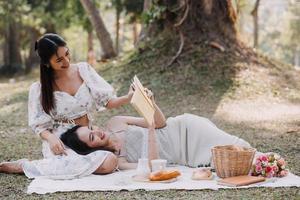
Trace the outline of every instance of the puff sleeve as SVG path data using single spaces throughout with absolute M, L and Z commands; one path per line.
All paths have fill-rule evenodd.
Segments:
M 31 128 L 32 128 L 33 132 L 39 135 L 42 132 L 46 130 L 51 130 L 53 127 L 52 119 L 51 116 L 46 113 L 43 109 L 41 103 L 41 86 L 39 82 L 36 82 L 31 85 L 29 93 L 28 104 L 28 123 Z
M 91 95 L 96 106 L 97 111 L 101 111 L 104 110 L 106 105 L 110 99 L 116 98 L 116 96 L 113 87 L 108 83 L 87 63 L 79 63 L 80 67 L 79 69 L 80 71 L 81 76 L 84 81 L 89 89 Z

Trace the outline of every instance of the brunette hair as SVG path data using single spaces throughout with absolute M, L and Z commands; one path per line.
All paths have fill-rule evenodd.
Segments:
M 40 58 L 40 71 L 41 93 L 41 103 L 44 110 L 48 115 L 55 106 L 54 95 L 53 96 L 54 88 L 53 90 L 54 73 L 52 68 L 50 65 L 50 59 L 55 53 L 57 56 L 57 51 L 59 47 L 64 47 L 67 45 L 63 38 L 56 34 L 50 33 L 46 33 L 48 34 L 45 34 L 39 39 L 35 42 L 35 50 Z
M 111 151 L 109 152 L 115 153 L 115 150 L 111 149 L 107 147 L 99 147 L 93 148 L 88 146 L 87 144 L 80 140 L 77 134 L 77 130 L 83 126 L 77 125 L 70 129 L 69 129 L 60 136 L 60 138 L 64 144 L 73 150 L 77 153 L 81 155 L 86 155 L 95 151 L 100 150 Z

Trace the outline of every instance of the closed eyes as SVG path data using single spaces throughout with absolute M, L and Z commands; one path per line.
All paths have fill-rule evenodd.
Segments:
M 63 57 L 60 57 L 59 59 L 58 57 L 56 61 L 57 63 L 62 61 L 63 59 Z M 68 56 L 69 54 L 69 50 L 67 50 L 65 54 L 65 56 Z
M 90 141 L 94 141 L 94 136 L 91 132 L 89 135 L 89 139 Z

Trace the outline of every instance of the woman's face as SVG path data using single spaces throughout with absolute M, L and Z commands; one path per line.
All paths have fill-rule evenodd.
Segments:
M 68 69 L 70 65 L 70 58 L 69 49 L 66 47 L 59 47 L 57 51 L 57 54 L 54 54 L 50 59 L 50 64 L 53 69 L 57 71 L 64 70 Z
M 81 141 L 85 143 L 90 147 L 94 148 L 99 147 L 103 147 L 107 145 L 108 145 L 109 135 L 100 129 L 92 130 L 87 127 L 88 126 L 84 126 L 77 129 L 77 133 L 78 137 Z

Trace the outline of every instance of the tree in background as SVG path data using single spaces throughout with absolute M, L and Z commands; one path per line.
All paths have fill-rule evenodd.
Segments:
M 89 19 L 87 14 L 84 9 L 80 1 L 76 1 L 70 0 L 69 3 L 69 7 L 72 8 L 72 13 L 73 13 L 71 17 L 72 17 L 72 25 L 77 26 L 79 25 L 80 26 L 87 32 L 87 46 L 88 44 L 87 60 L 89 64 L 93 65 L 96 63 L 96 59 L 94 49 L 93 38 L 93 27 Z
M 88 33 L 89 41 L 92 41 L 92 26 L 80 2 L 71 0 L 59 1 L 46 0 L 42 1 L 38 0 L 32 0 L 8 1 L 0 0 L 1 6 L 0 15 L 7 19 L 0 23 L 1 32 L 5 33 L 4 50 L 3 56 L 5 65 L 0 69 L 3 71 L 7 71 L 12 75 L 15 73 L 24 69 L 22 60 L 24 60 L 25 68 L 25 73 L 29 73 L 34 66 L 38 66 L 39 59 L 34 49 L 34 44 L 39 36 L 45 33 L 57 33 L 61 34 L 63 30 L 67 29 L 71 26 L 82 26 Z M 88 49 L 93 52 L 92 42 L 89 42 L 90 45 Z M 17 60 L 12 63 L 19 63 L 18 65 L 14 64 L 10 65 L 12 59 Z M 21 59 L 20 51 L 24 52 L 22 55 L 23 59 Z M 12 18 L 10 13 L 14 13 Z M 16 26 L 20 27 L 18 29 L 14 28 Z M 10 29 L 8 28 L 8 24 L 10 24 Z M 14 48 L 10 47 L 14 44 Z
M 116 24 L 115 22 L 116 30 L 115 45 L 115 49 L 118 54 L 119 52 L 119 43 L 120 27 L 120 17 L 121 13 L 123 10 L 123 5 L 121 0 L 112 0 L 112 4 L 115 8 L 116 16 Z
M 222 52 L 227 48 L 234 49 L 239 52 L 242 53 L 241 49 L 244 47 L 237 36 L 236 22 L 237 17 L 231 0 L 222 1 L 206 0 L 157 0 L 152 2 L 149 11 L 144 17 L 145 21 L 148 23 L 147 34 L 146 32 L 147 37 L 157 38 L 158 34 L 162 38 L 179 41 L 179 47 L 176 54 L 174 56 L 164 68 L 171 66 L 178 58 L 183 51 L 184 53 L 184 46 L 189 46 L 189 48 L 196 48 L 200 43 L 207 44 L 218 49 Z
M 110 35 L 106 28 L 104 23 L 100 15 L 98 10 L 91 0 L 80 0 L 81 3 L 85 10 L 88 14 L 90 20 L 95 30 L 97 36 L 100 42 L 103 53 L 102 58 L 104 59 L 111 58 L 116 56 L 116 53 L 113 47 L 113 43 L 111 39 Z
M 290 14 L 289 26 L 291 31 L 291 35 L 289 43 L 290 44 L 290 48 L 293 52 L 293 61 L 294 65 L 298 68 L 300 67 L 300 2 L 299 0 L 297 1 L 290 1 L 289 8 L 291 15 Z
M 123 12 L 126 17 L 125 20 L 130 24 L 132 24 L 133 42 L 135 44 L 136 44 L 138 37 L 138 33 L 137 24 L 142 22 L 141 21 L 141 17 L 143 10 L 143 0 L 134 0 L 136 1 L 128 0 L 112 0 L 110 6 L 106 6 L 109 8 L 112 7 L 115 9 L 116 15 L 116 26 L 115 31 L 116 29 L 115 46 L 116 50 L 120 52 L 121 48 L 119 44 L 120 42 L 120 25 L 121 15 Z
M 3 56 L 4 65 L 1 68 L 1 75 L 12 75 L 22 70 L 22 62 L 20 44 L 20 27 L 21 21 L 20 12 L 22 8 L 21 6 L 23 2 L 21 1 L 12 0 L 10 1 L 0 1 L 0 18 L 4 19 L 1 23 L 1 31 L 4 35 Z
M 79 1 L 67 0 L 63 1 L 43 0 L 45 1 L 35 0 L 14 0 L 10 1 L 0 0 L 1 7 L 0 10 L 0 15 L 4 20 L 0 24 L 0 29 L 4 36 L 3 45 L 3 60 L 4 64 L 1 68 L 2 74 L 8 74 L 12 75 L 24 69 L 22 60 L 24 60 L 25 68 L 25 72 L 29 73 L 33 67 L 38 65 L 39 60 L 34 49 L 34 43 L 39 36 L 45 33 L 59 33 L 73 25 L 76 26 L 82 26 L 88 33 L 89 48 L 88 57 L 94 54 L 93 50 L 92 37 L 93 27 L 90 22 L 84 9 Z M 101 35 L 101 45 L 104 50 L 104 57 L 107 58 L 115 55 L 113 48 L 109 49 L 112 44 L 109 33 L 106 30 L 106 33 Z M 24 52 L 21 57 L 21 51 Z M 99 26 L 95 28 L 98 30 Z
M 254 29 L 253 31 L 254 35 L 253 39 L 254 37 L 253 46 L 255 48 L 257 48 L 258 44 L 259 34 L 259 24 L 258 24 L 259 22 L 258 11 L 260 3 L 260 0 L 256 0 L 254 7 L 251 13 L 252 17 L 253 16 Z
M 133 1 L 129 0 L 124 0 L 123 6 L 124 4 L 125 13 L 128 17 L 128 19 L 129 23 L 133 24 L 133 40 L 134 44 L 136 44 L 138 40 L 138 34 L 137 25 L 138 23 L 142 23 L 141 18 L 142 20 L 143 6 L 144 2 L 148 1 L 146 0 L 137 0 Z
M 270 8 L 268 2 L 260 1 L 261 5 L 260 28 L 260 41 L 258 47 L 259 50 L 272 57 L 287 63 L 296 65 L 297 55 L 297 45 L 300 41 L 300 4 L 299 0 L 295 1 L 289 0 L 291 1 L 279 1 Z

